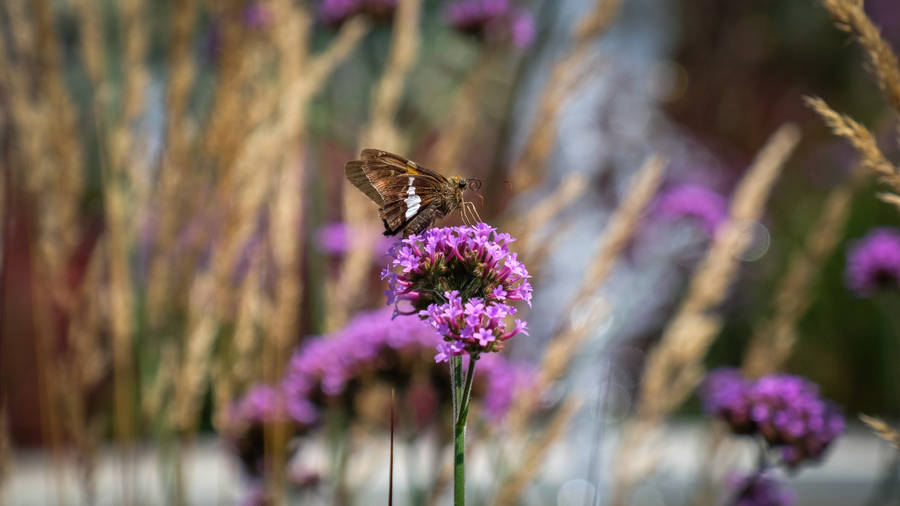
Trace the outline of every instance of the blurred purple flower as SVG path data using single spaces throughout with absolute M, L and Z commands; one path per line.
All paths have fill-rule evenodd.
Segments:
M 332 396 L 341 394 L 347 381 L 359 374 L 364 367 L 372 363 L 384 350 L 427 349 L 435 346 L 441 339 L 425 322 L 410 318 L 392 320 L 392 311 L 386 310 L 363 313 L 354 318 L 341 330 L 331 335 L 309 339 L 292 356 L 282 385 L 290 398 L 308 396 L 318 387 L 326 395 Z
M 872 230 L 865 237 L 853 244 L 848 253 L 845 274 L 845 279 L 848 287 L 861 297 L 867 297 L 884 288 L 897 288 L 900 283 L 900 232 L 892 228 L 883 227 Z
M 737 506 L 788 506 L 794 503 L 794 493 L 776 479 L 766 475 L 756 475 L 746 476 L 734 475 L 729 478 L 726 484 L 733 494 L 733 500 L 728 503 Z
M 392 18 L 397 6 L 397 0 L 322 0 L 319 10 L 321 17 L 326 24 L 335 25 L 339 25 L 351 17 L 364 14 L 379 19 L 388 19 Z
M 394 245 L 392 263 L 382 271 L 382 279 L 388 279 L 388 303 L 394 305 L 398 314 L 418 314 L 445 338 L 437 347 L 436 361 L 442 362 L 465 353 L 476 354 L 500 350 L 505 341 L 520 333 L 527 334 L 527 325 L 517 318 L 512 329 L 507 325 L 507 317 L 517 314 L 516 307 L 507 304 L 516 300 L 531 303 L 532 289 L 528 280 L 530 276 L 524 266 L 507 247 L 514 240 L 507 234 L 498 232 L 492 227 L 481 223 L 470 227 L 450 227 L 429 229 L 422 235 L 413 235 Z M 400 312 L 400 302 L 412 304 L 412 310 Z
M 379 257 L 386 256 L 394 242 L 392 238 L 384 236 L 374 229 L 364 230 L 355 230 L 344 222 L 330 222 L 318 229 L 315 235 L 315 245 L 323 253 L 328 255 L 339 256 L 344 254 L 350 249 L 361 242 L 371 241 L 372 253 Z
M 322 226 L 316 233 L 315 237 L 317 246 L 320 251 L 327 254 L 336 255 L 343 254 L 349 249 L 348 230 L 348 226 L 343 222 L 334 222 Z
M 700 388 L 700 396 L 705 410 L 709 413 L 721 417 L 730 427 L 735 434 L 749 434 L 753 432 L 754 428 L 750 418 L 750 407 L 747 393 L 751 383 L 744 378 L 738 370 L 733 368 L 720 368 L 709 373 Z
M 676 220 L 687 218 L 697 220 L 709 236 L 713 236 L 718 228 L 728 217 L 727 200 L 719 194 L 705 187 L 691 184 L 684 184 L 667 190 L 657 199 L 656 208 L 657 213 L 665 219 Z
M 267 27 L 272 21 L 272 13 L 266 6 L 259 2 L 252 2 L 245 7 L 242 13 L 244 25 L 251 29 L 262 29 Z
M 534 17 L 530 11 L 521 10 L 515 16 L 512 25 L 512 39 L 514 44 L 520 49 L 526 49 L 533 43 L 536 35 L 536 30 Z
M 528 395 L 526 393 L 536 380 L 536 371 L 530 364 L 514 363 L 506 360 L 497 355 L 487 355 L 479 360 L 478 376 L 484 378 L 485 385 L 483 405 L 485 416 L 491 420 L 498 421 L 505 416 L 512 404 L 514 398 L 518 395 Z
M 820 397 L 817 385 L 801 377 L 784 374 L 764 376 L 754 381 L 744 379 L 737 370 L 725 368 L 712 371 L 701 386 L 700 394 L 707 411 L 725 420 L 735 434 L 757 434 L 763 437 L 769 445 L 780 448 L 783 462 L 793 468 L 806 460 L 817 460 L 844 429 L 844 416 L 828 401 Z
M 372 378 L 372 374 L 393 379 L 403 391 L 401 398 L 414 416 L 417 429 L 423 429 L 438 415 L 437 382 L 447 378 L 446 372 L 434 365 L 423 381 L 420 367 L 414 375 L 400 364 L 421 363 L 422 355 L 433 351 L 443 339 L 427 323 L 415 318 L 393 319 L 393 310 L 386 309 L 359 314 L 342 329 L 330 335 L 308 338 L 292 355 L 283 379 L 275 385 L 261 384 L 252 387 L 245 396 L 233 405 L 224 433 L 231 448 L 239 458 L 247 475 L 259 477 L 265 473 L 264 456 L 264 425 L 272 423 L 290 423 L 293 431 L 301 433 L 311 428 L 320 420 L 319 412 L 326 405 L 344 405 L 338 396 L 355 393 L 349 387 Z M 501 419 L 508 410 L 514 397 L 527 389 L 535 375 L 529 366 L 509 363 L 497 354 L 481 359 L 484 365 L 476 376 L 476 389 L 485 406 L 485 416 L 494 421 Z M 415 356 L 414 360 L 396 360 L 405 356 Z
M 240 506 L 264 506 L 270 502 L 265 488 L 265 484 L 255 479 L 247 488 L 243 497 L 237 504 Z
M 319 11 L 322 18 L 327 24 L 337 24 L 356 14 L 360 4 L 360 0 L 323 0 L 320 6 Z
M 251 388 L 233 409 L 232 415 L 235 419 L 248 424 L 257 423 L 271 423 L 285 421 L 286 415 L 284 397 L 281 389 L 265 384 L 260 384 Z
M 458 31 L 484 39 L 497 40 L 510 40 L 520 49 L 525 49 L 533 42 L 535 34 L 534 18 L 529 11 L 517 9 L 512 6 L 509 0 L 460 0 L 447 5 L 445 13 L 448 24 Z

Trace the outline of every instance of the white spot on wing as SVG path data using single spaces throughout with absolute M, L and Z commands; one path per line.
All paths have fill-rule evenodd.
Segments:
M 420 207 L 421 199 L 416 193 L 414 186 L 410 186 L 407 191 L 408 197 L 404 201 L 407 206 L 405 217 L 408 220 L 417 213 Z M 413 185 L 414 177 L 409 177 L 409 184 Z

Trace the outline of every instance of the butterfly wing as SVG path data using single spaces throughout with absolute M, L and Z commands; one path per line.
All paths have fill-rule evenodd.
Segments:
M 430 185 L 431 179 L 412 175 L 393 176 L 387 181 L 380 181 L 385 199 L 385 203 L 379 211 L 386 230 L 385 235 L 394 235 L 403 230 L 405 236 L 415 232 L 405 230 L 414 221 L 423 227 L 419 230 L 426 228 L 440 215 L 441 194 L 440 189 Z
M 382 197 L 375 188 L 367 175 L 365 167 L 367 162 L 359 160 L 354 160 L 349 162 L 345 166 L 345 174 L 350 182 L 378 205 L 383 207 L 384 201 Z
M 447 178 L 400 156 L 380 150 L 366 149 L 361 153 L 361 159 L 349 162 L 345 167 L 345 173 L 350 181 L 380 206 L 379 213 L 385 226 L 385 235 L 394 235 L 402 231 L 406 235 L 424 230 L 437 218 L 441 216 L 441 208 L 442 194 L 450 184 Z

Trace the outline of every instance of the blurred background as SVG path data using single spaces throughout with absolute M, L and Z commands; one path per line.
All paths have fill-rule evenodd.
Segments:
M 445 367 L 433 361 L 434 336 L 387 309 L 381 276 L 393 238 L 384 238 L 375 205 L 345 180 L 343 166 L 369 147 L 395 152 L 444 174 L 482 179 L 480 194 L 468 193 L 484 221 L 518 238 L 512 246 L 533 276 L 534 306 L 520 310 L 530 326 L 476 377 L 477 413 L 470 417 L 471 504 L 723 504 L 730 493 L 724 474 L 753 468 L 752 441 L 729 436 L 692 392 L 701 379 L 653 382 L 653 370 L 740 367 L 750 378 L 780 371 L 806 377 L 843 411 L 848 430 L 813 466 L 779 476 L 796 488 L 795 504 L 896 504 L 900 497 L 897 453 L 857 420 L 859 413 L 894 421 L 900 413 L 899 217 L 896 208 L 875 198 L 882 186 L 860 168 L 852 146 L 832 134 L 802 97 L 818 95 L 871 130 L 888 158 L 897 160 L 897 119 L 866 72 L 863 51 L 817 1 L 623 0 L 3 0 L 0 9 L 0 504 L 372 504 L 387 500 L 389 437 L 397 434 L 394 498 L 399 505 L 449 503 L 449 384 Z M 900 47 L 900 5 L 894 0 L 868 0 L 863 7 L 890 46 Z M 629 447 L 630 428 L 645 421 L 657 431 Z M 300 388 L 290 380 L 309 363 Z M 456 213 L 438 224 L 461 224 Z M 677 326 L 689 312 L 700 319 Z

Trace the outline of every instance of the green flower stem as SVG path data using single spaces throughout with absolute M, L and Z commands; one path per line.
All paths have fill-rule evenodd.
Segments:
M 466 423 L 473 380 L 475 364 L 477 357 L 470 357 L 470 361 L 464 384 L 462 380 L 462 372 L 463 366 L 461 357 L 451 357 L 451 377 L 453 381 L 452 387 L 455 399 L 454 414 L 454 506 L 465 506 L 465 464 L 464 459 Z

